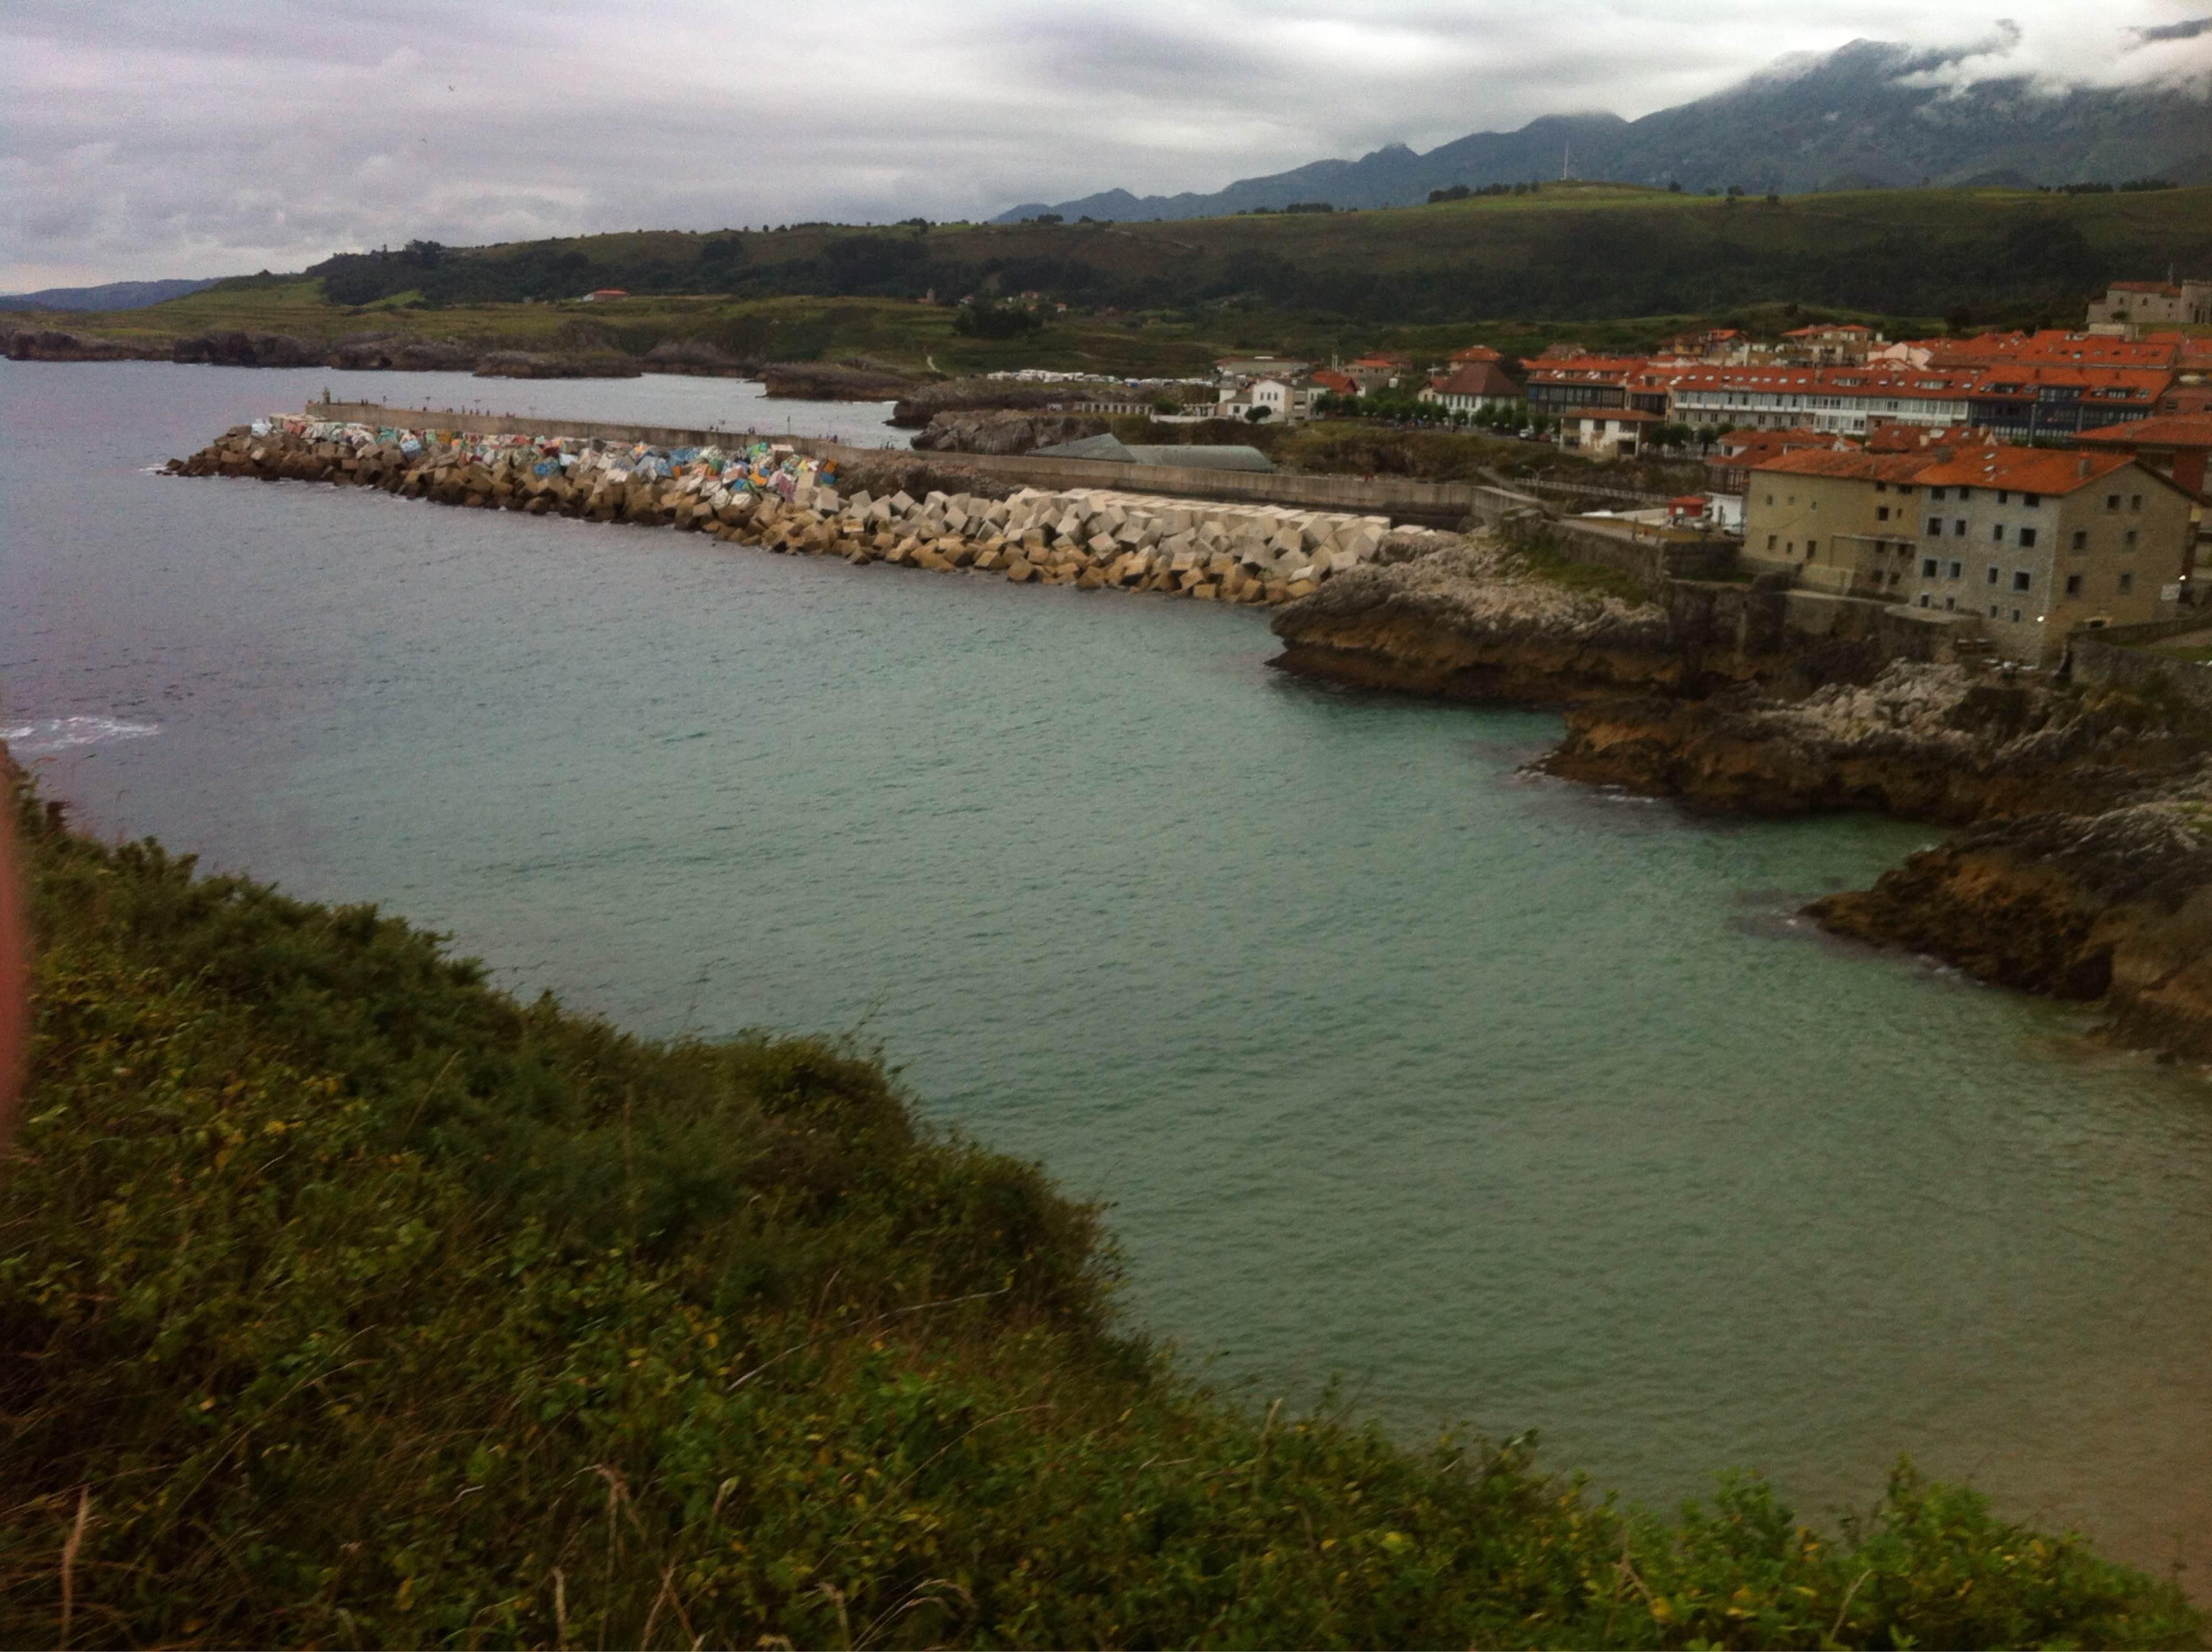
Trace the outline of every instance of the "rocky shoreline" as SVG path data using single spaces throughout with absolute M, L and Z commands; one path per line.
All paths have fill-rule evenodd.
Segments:
M 1956 829 L 1949 841 L 1885 873 L 1870 890 L 1830 894 L 1805 910 L 1832 932 L 1937 957 L 1986 982 L 2100 1007 L 2112 1041 L 2212 1062 L 2212 734 L 2185 709 L 2043 680 L 2014 680 L 1966 662 L 1881 661 L 1858 642 L 1696 626 L 1716 610 L 1680 588 L 1645 604 L 1533 592 L 1501 554 L 1456 550 L 1408 566 L 1362 569 L 1277 615 L 1284 668 L 1335 683 L 1435 695 L 1565 703 L 1566 737 L 1536 768 L 1566 779 L 1672 799 L 1697 810 L 1768 816 L 1856 808 Z
M 1860 890 L 1823 896 L 1805 909 L 1832 932 L 1936 957 L 1992 983 L 2101 1007 L 2113 1039 L 2212 1062 L 2212 734 L 2183 708 L 2035 678 L 2013 679 L 1970 661 L 1893 659 L 1878 634 L 1835 625 L 1818 637 L 1792 633 L 1773 592 L 1675 580 L 1646 602 L 1570 588 L 1495 540 L 1392 527 L 1383 519 L 1161 498 L 1113 490 L 1015 490 L 909 452 L 832 466 L 762 441 L 728 453 L 333 426 L 298 417 L 237 429 L 171 469 L 174 473 L 362 485 L 435 502 L 706 532 L 731 544 L 940 573 L 1274 607 L 1281 669 L 1351 687 L 1565 706 L 1565 738 L 1537 767 L 1556 776 L 1672 799 L 1694 809 L 1766 816 L 1858 808 L 1954 829 L 1956 835 Z

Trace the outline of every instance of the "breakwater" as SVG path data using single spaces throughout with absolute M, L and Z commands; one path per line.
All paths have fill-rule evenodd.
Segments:
M 855 448 L 843 462 L 818 450 L 836 444 L 767 441 L 713 432 L 652 431 L 659 441 L 571 430 L 557 433 L 385 424 L 306 416 L 278 416 L 234 428 L 198 454 L 168 466 L 172 474 L 301 480 L 362 486 L 446 504 L 697 531 L 778 552 L 824 556 L 940 572 L 994 573 L 1012 581 L 1139 591 L 1262 605 L 1308 596 L 1332 576 L 1370 562 L 1411 556 L 1446 539 L 1431 530 L 1394 528 L 1387 515 L 1322 512 L 1243 501 L 1196 502 L 1116 487 L 912 494 L 881 478 L 892 454 Z M 1127 466 L 1106 467 L 1115 482 L 1131 481 Z M 544 422 L 486 419 L 493 426 Z
M 1276 504 L 1309 510 L 1385 516 L 1394 523 L 1456 528 L 1470 519 L 1488 526 L 1516 512 L 1543 508 L 1540 501 L 1510 489 L 1477 483 L 1429 483 L 1407 478 L 1226 471 L 1196 466 L 1149 465 L 1139 468 L 1109 461 L 963 452 L 957 457 L 959 466 L 1011 489 L 1024 486 L 1048 489 L 1127 488 L 1133 478 L 1145 493 L 1231 502 Z M 311 403 L 308 416 L 379 428 L 434 425 L 450 428 L 464 422 L 471 434 L 597 438 L 611 441 L 665 446 L 743 444 L 754 435 L 716 428 L 690 428 L 436 411 L 370 403 Z M 850 464 L 883 458 L 882 449 L 802 436 L 769 437 L 805 456 Z

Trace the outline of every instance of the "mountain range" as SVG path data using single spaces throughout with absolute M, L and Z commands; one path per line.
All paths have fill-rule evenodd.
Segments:
M 1477 132 L 1422 154 L 1395 143 L 1355 161 L 1324 160 L 1273 175 L 1237 180 L 1218 192 L 1140 197 L 1121 188 L 1054 203 L 1028 203 L 994 220 L 1006 224 L 1047 213 L 1118 221 L 1206 217 L 1322 202 L 1340 210 L 1417 204 L 1436 190 L 1572 177 L 1708 191 L 1740 187 L 1755 194 L 1924 185 L 2118 183 L 2154 175 L 2179 183 L 2212 183 L 2212 67 L 2179 84 L 2038 90 L 2026 76 L 1981 80 L 1961 88 L 1942 83 L 1940 73 L 1960 54 L 1860 39 L 1826 55 L 1785 60 L 1723 92 L 1631 121 L 1607 112 L 1544 116 L 1512 132 Z M 2158 30 L 2164 39 L 2212 35 L 2212 17 Z
M 89 287 L 48 288 L 26 294 L 0 295 L 0 310 L 112 311 L 142 308 L 214 286 L 216 278 L 118 282 Z

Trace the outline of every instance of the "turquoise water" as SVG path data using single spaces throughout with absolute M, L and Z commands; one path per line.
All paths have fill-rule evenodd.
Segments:
M 0 375 L 7 516 L 0 554 L 0 724 L 93 825 L 165 840 L 319 898 L 374 900 L 451 932 L 522 991 L 544 987 L 643 1031 L 851 1028 L 885 1045 L 929 1111 L 1113 1204 L 1137 1316 L 1225 1383 L 1309 1398 L 1334 1375 L 1361 1408 L 1410 1437 L 1458 1420 L 1500 1434 L 1539 1429 L 1551 1460 L 1651 1500 L 1692 1495 L 1727 1463 L 1765 1467 L 1814 1515 L 1872 1496 L 1898 1453 L 1985 1486 L 2020 1515 L 2083 1525 L 2118 1553 L 2212 1576 L 2212 1092 L 2200 1076 L 2088 1043 L 2081 1017 L 1817 936 L 1789 915 L 1814 893 L 1864 884 L 1932 833 L 1875 819 L 1725 824 L 1518 774 L 1559 732 L 1548 714 L 1435 706 L 1329 692 L 1273 673 L 1263 614 L 771 556 L 686 536 L 452 510 L 308 485 L 161 480 L 141 471 L 245 416 L 315 394 L 331 374 L 9 365 Z M 655 381 L 672 422 L 718 381 Z

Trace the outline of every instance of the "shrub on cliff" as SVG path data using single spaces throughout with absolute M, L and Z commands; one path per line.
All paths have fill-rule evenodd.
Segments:
M 1994 1521 L 1971 1496 L 1901 1479 L 1867 1526 L 1827 1542 L 1751 1483 L 1672 1528 L 1535 1474 L 1521 1449 L 1455 1444 L 1411 1454 L 1328 1418 L 1249 1418 L 1186 1387 L 1111 1318 L 1112 1264 L 1091 1211 L 1061 1199 L 1037 1171 L 920 1124 L 879 1062 L 821 1039 L 645 1042 L 544 1001 L 518 1005 L 420 932 L 368 909 L 313 907 L 238 878 L 204 878 L 150 844 L 111 848 L 53 830 L 25 807 L 40 955 L 34 1064 L 18 1155 L 0 1191 L 0 1400 L 9 1473 L 0 1495 L 0 1640 L 10 1644 L 1313 1643 L 1941 1644 L 2177 1644 L 2198 1627 L 2172 1588 Z

